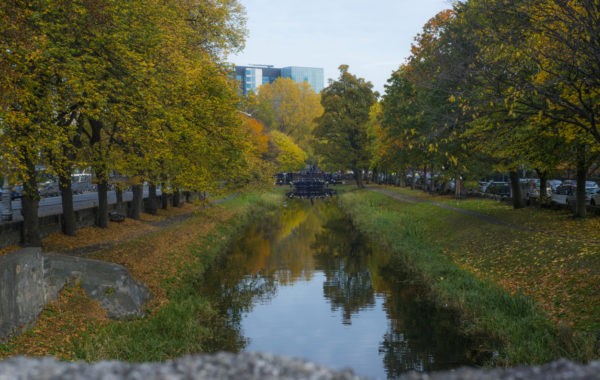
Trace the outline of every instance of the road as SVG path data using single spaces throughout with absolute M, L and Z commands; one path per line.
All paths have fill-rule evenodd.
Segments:
M 39 202 L 38 216 L 42 217 L 62 214 L 62 200 L 60 196 L 43 198 Z M 79 210 L 92 208 L 98 206 L 98 196 L 97 192 L 87 192 L 82 194 L 76 194 L 73 196 L 74 210 Z M 3 221 L 0 223 L 9 223 L 17 221 L 22 221 L 23 217 L 21 213 L 21 199 L 17 199 L 12 201 L 13 218 L 12 221 Z M 108 201 L 109 205 L 116 203 L 116 191 L 108 191 Z M 127 202 L 133 200 L 133 193 L 130 191 L 123 191 L 123 201 Z M 147 187 L 144 187 L 143 197 L 146 198 L 148 195 L 148 191 Z M 0 214 L 3 210 L 2 206 L 0 203 Z M 160 195 L 160 190 L 157 190 L 157 195 Z

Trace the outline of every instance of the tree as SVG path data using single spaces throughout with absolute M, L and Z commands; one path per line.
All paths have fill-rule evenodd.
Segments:
M 362 171 L 369 167 L 369 148 L 370 144 L 367 126 L 369 119 L 369 113 L 372 106 L 377 100 L 377 96 L 372 90 L 372 84 L 362 78 L 358 78 L 349 72 L 347 65 L 340 65 L 340 78 L 330 83 L 321 93 L 321 103 L 324 109 L 323 115 L 317 119 L 317 126 L 313 132 L 317 143 L 315 149 L 316 153 L 321 156 L 323 164 L 328 167 L 348 169 L 352 170 L 358 187 L 363 187 Z
M 426 132 L 426 125 L 424 121 L 422 108 L 415 84 L 410 81 L 406 72 L 408 68 L 403 66 L 393 74 L 386 85 L 386 91 L 381 102 L 381 124 L 383 143 L 390 150 L 389 154 L 397 166 L 404 168 L 415 167 L 422 163 L 423 154 L 426 150 L 423 136 Z
M 487 147 L 505 158 L 514 157 L 512 167 L 513 171 L 521 164 L 531 164 L 530 159 L 540 162 L 538 158 L 547 155 L 545 150 L 560 140 L 566 145 L 572 145 L 576 151 L 587 151 L 594 134 L 594 115 L 597 111 L 597 84 L 593 85 L 594 71 L 598 61 L 587 47 L 595 45 L 587 43 L 597 26 L 574 15 L 575 34 L 566 31 L 572 26 L 560 20 L 560 10 L 574 6 L 575 2 L 534 1 L 524 0 L 513 2 L 472 0 L 459 8 L 459 16 L 463 24 L 468 25 L 470 37 L 478 47 L 478 58 L 474 67 L 477 91 L 469 94 L 467 104 L 475 110 L 477 116 L 472 126 L 474 130 L 482 128 L 492 132 Z M 577 154 L 578 182 L 584 184 L 586 168 L 589 164 L 585 154 Z M 584 192 L 579 189 L 576 215 L 585 216 Z M 498 148 L 498 140 L 491 137 L 500 134 L 509 142 Z M 594 14 L 593 6 L 587 2 L 583 2 L 590 12 Z M 552 153 L 569 151 L 561 149 Z
M 272 179 L 276 169 L 273 161 L 269 152 L 271 143 L 268 133 L 261 122 L 247 114 L 241 113 L 243 130 L 245 133 L 244 141 L 248 143 L 246 151 L 244 155 L 247 163 L 247 170 L 239 176 L 247 183 L 262 184 L 272 184 Z
M 43 2 L 17 2 L 3 2 L 0 6 L 0 18 L 3 22 L 0 26 L 0 67 L 3 71 L 0 77 L 0 88 L 2 92 L 0 99 L 0 146 L 2 151 L 3 173 L 13 173 L 13 179 L 17 179 L 23 183 L 22 211 L 24 219 L 23 228 L 23 243 L 27 246 L 41 246 L 41 240 L 39 232 L 38 213 L 39 198 L 37 176 L 37 165 L 44 163 L 42 154 L 45 150 L 63 143 L 53 120 L 54 105 L 60 101 L 52 87 L 53 71 L 57 62 L 48 51 L 51 47 L 50 40 L 44 35 Z
M 65 215 L 65 233 L 74 234 L 70 177 L 73 167 L 92 165 L 98 182 L 99 210 L 97 224 L 105 228 L 108 223 L 107 193 L 110 172 L 117 170 L 136 179 L 138 187 L 144 180 L 168 179 L 175 187 L 188 186 L 195 189 L 229 179 L 223 173 L 237 174 L 246 168 L 243 164 L 246 148 L 235 108 L 235 88 L 227 76 L 226 55 L 243 47 L 245 32 L 244 8 L 235 0 L 201 2 L 178 0 L 145 0 L 126 2 L 112 0 L 84 1 L 36 1 L 29 2 L 13 1 L 0 3 L 0 91 L 0 142 L 4 169 L 11 172 L 24 183 L 25 244 L 40 245 L 37 223 L 37 201 L 36 165 L 45 164 L 59 176 Z
M 276 168 L 278 172 L 295 172 L 301 170 L 306 166 L 307 154 L 299 146 L 295 144 L 291 137 L 279 131 L 271 131 L 269 134 L 270 138 L 271 154 L 276 164 Z
M 320 103 L 320 96 L 310 86 L 307 82 L 298 83 L 289 78 L 278 78 L 273 83 L 262 85 L 256 98 L 257 104 L 257 109 L 254 116 L 265 123 L 270 130 L 276 130 L 290 136 L 304 150 L 310 153 L 312 148 L 312 132 L 315 127 L 315 119 L 323 114 L 323 109 Z
M 600 5 L 597 0 L 567 1 L 543 0 L 525 4 L 526 8 L 521 12 L 528 15 L 531 21 L 523 53 L 535 66 L 536 71 L 532 78 L 524 84 L 526 89 L 534 93 L 536 102 L 525 102 L 545 116 L 562 123 L 562 128 L 567 129 L 564 133 L 589 135 L 595 140 L 595 144 L 600 144 L 600 57 L 600 40 L 598 36 L 600 32 Z

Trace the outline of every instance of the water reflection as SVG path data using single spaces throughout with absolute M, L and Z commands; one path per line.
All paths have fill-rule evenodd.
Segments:
M 316 236 L 316 241 L 312 246 L 319 268 L 325 273 L 326 279 L 323 285 L 323 295 L 330 302 L 333 311 L 342 310 L 342 323 L 346 325 L 351 324 L 352 315 L 366 308 L 373 308 L 375 304 L 375 294 L 372 284 L 368 262 L 371 252 L 366 241 L 361 234 L 357 234 L 349 220 L 339 212 L 324 223 L 322 230 Z
M 396 272 L 390 283 L 390 291 L 387 295 L 384 307 L 390 322 L 379 347 L 388 376 L 393 378 L 409 370 L 426 371 L 439 370 L 455 368 L 461 365 L 471 365 L 478 364 L 484 358 L 474 358 L 471 354 L 479 350 L 476 341 L 461 334 L 457 329 L 460 322 L 455 312 L 435 306 L 427 299 L 422 286 L 412 284 L 405 274 Z
M 211 269 L 202 289 L 203 293 L 212 298 L 224 320 L 222 332 L 215 340 L 213 349 L 236 351 L 248 349 L 302 357 L 336 368 L 351 367 L 361 375 L 393 378 L 408 370 L 441 370 L 476 363 L 471 353 L 477 352 L 476 343 L 456 332 L 457 318 L 450 311 L 431 306 L 421 288 L 401 273 L 393 272 L 389 253 L 373 248 L 331 201 L 310 203 L 299 201 L 291 201 L 278 217 L 258 222 L 251 226 L 227 254 Z

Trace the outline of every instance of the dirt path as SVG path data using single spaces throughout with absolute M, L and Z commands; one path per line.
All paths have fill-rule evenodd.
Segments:
M 108 229 L 100 229 L 96 227 L 86 227 L 78 230 L 76 236 L 72 237 L 67 236 L 60 233 L 54 233 L 43 239 L 43 251 L 76 256 L 89 256 L 100 251 L 112 248 L 127 241 L 134 239 L 138 239 L 144 236 L 152 234 L 159 230 L 184 221 L 190 218 L 204 207 L 187 204 L 179 209 L 172 209 L 166 212 L 159 210 L 159 214 L 155 216 L 147 214 L 142 214 L 141 220 L 135 220 L 127 218 L 122 222 L 110 222 Z
M 521 231 L 536 232 L 545 232 L 527 227 L 506 222 L 493 217 L 470 210 L 463 209 L 447 205 L 432 201 L 425 200 L 420 198 L 397 193 L 383 188 L 373 187 L 368 187 L 368 189 L 385 195 L 397 200 L 408 203 L 428 203 L 439 207 L 475 217 L 488 223 L 489 223 Z
M 494 217 L 473 211 L 459 208 L 433 201 L 394 192 L 385 188 L 370 186 L 368 190 L 377 192 L 402 202 L 409 203 L 428 203 L 436 206 L 442 208 L 463 214 L 471 216 L 488 223 L 500 226 L 519 231 L 539 233 L 566 238 L 570 237 L 569 235 L 541 229 L 537 229 L 517 224 L 507 222 Z M 589 239 L 584 242 L 594 245 L 600 245 L 600 240 Z

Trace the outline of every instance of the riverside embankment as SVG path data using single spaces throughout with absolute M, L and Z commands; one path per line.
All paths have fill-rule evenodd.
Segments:
M 461 311 L 464 330 L 476 334 L 484 332 L 496 338 L 500 344 L 496 364 L 508 365 L 542 363 L 561 357 L 584 361 L 599 357 L 597 335 L 600 330 L 598 290 L 600 270 L 600 251 L 593 231 L 598 231 L 598 218 L 576 221 L 562 213 L 540 209 L 513 210 L 508 206 L 494 201 L 477 199 L 458 201 L 447 198 L 434 198 L 421 192 L 394 188 L 376 188 L 381 191 L 347 191 L 340 195 L 340 203 L 361 231 L 394 253 L 396 267 L 413 271 L 427 284 L 438 303 Z
M 26 333 L 0 346 L 0 355 L 52 355 L 65 359 L 84 359 L 93 361 L 107 358 L 131 361 L 157 361 L 197 352 L 210 352 L 230 338 L 228 322 L 215 303 L 197 293 L 198 281 L 250 222 L 279 209 L 283 201 L 282 192 L 238 197 L 208 209 L 196 211 L 193 216 L 174 224 L 123 222 L 132 223 L 133 232 L 120 234 L 114 229 L 105 240 L 115 239 L 115 244 L 91 244 L 94 249 L 78 244 L 87 240 L 81 235 L 98 233 L 97 229 L 83 230 L 78 238 L 65 242 L 63 237 L 46 240 L 46 247 L 121 264 L 136 278 L 150 288 L 154 298 L 146 305 L 146 318 L 117 322 L 107 319 L 105 313 L 76 285 L 65 289 L 58 301 L 47 306 L 37 324 Z M 467 213 L 459 213 L 422 200 L 417 193 L 404 194 L 405 199 L 416 199 L 420 202 L 400 201 L 389 196 L 368 191 L 355 191 L 349 187 L 337 199 L 359 229 L 392 253 L 389 270 L 401 272 L 407 269 L 416 274 L 418 281 L 429 286 L 435 302 L 443 307 L 460 311 L 463 331 L 474 336 L 491 336 L 485 351 L 496 350 L 495 363 L 501 365 L 524 363 L 542 363 L 564 356 L 578 360 L 596 356 L 590 331 L 597 325 L 593 314 L 581 312 L 576 324 L 561 327 L 544 305 L 518 281 L 522 271 L 539 269 L 538 264 L 525 268 L 525 259 L 539 257 L 526 252 L 538 252 L 543 248 L 550 252 L 556 241 L 546 242 L 536 235 L 537 244 L 524 244 L 532 232 L 492 223 L 487 224 Z M 527 226 L 533 220 L 491 201 L 472 200 L 448 204 L 499 219 Z M 578 254 L 590 248 L 587 243 L 569 251 L 570 243 L 563 242 L 560 253 L 576 252 L 566 256 L 574 266 Z M 534 214 L 536 226 L 547 232 L 555 225 Z M 589 268 L 596 268 L 593 255 L 584 256 Z M 565 285 L 546 278 L 551 290 Z M 504 246 L 528 248 L 522 251 L 503 250 Z M 454 202 L 447 199 L 440 199 L 436 202 Z M 521 260 L 518 266 L 510 259 Z M 540 261 L 539 266 L 548 265 L 546 261 Z M 387 189 L 393 192 L 405 190 Z
M 194 284 L 213 261 L 251 220 L 277 209 L 282 203 L 283 193 L 264 193 L 238 196 L 208 208 L 189 205 L 180 210 L 168 210 L 165 217 L 144 216 L 141 221 L 126 220 L 122 223 L 111 223 L 108 229 L 86 228 L 79 231 L 75 238 L 54 234 L 45 239 L 44 244 L 46 250 L 115 263 L 125 266 L 134 278 L 147 286 L 153 296 L 144 309 L 146 317 L 123 321 L 111 320 L 97 302 L 87 296 L 80 285 L 76 283 L 66 287 L 56 301 L 50 302 L 42 312 L 36 324 L 26 332 L 0 344 L 0 357 L 19 355 L 52 356 L 67 360 L 83 359 L 87 360 L 116 359 L 132 361 L 153 361 L 176 357 L 186 353 L 211 351 L 214 340 L 218 340 L 224 323 L 206 300 L 198 297 L 194 290 Z

